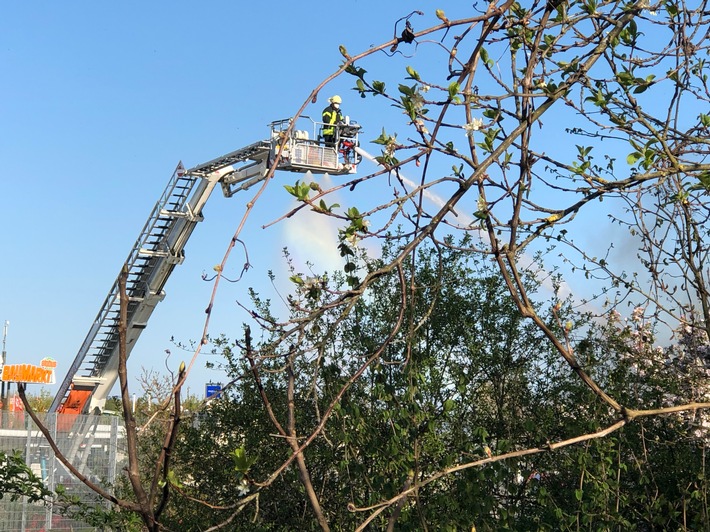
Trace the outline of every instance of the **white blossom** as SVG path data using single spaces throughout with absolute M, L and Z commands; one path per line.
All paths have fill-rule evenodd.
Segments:
M 479 131 L 483 125 L 483 120 L 479 118 L 474 118 L 471 122 L 464 125 L 464 129 L 466 130 L 468 136 L 472 136 L 475 131 Z

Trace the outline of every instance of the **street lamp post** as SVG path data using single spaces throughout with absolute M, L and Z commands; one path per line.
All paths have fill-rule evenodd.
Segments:
M 2 350 L 0 364 L 0 369 L 4 369 L 6 361 L 6 342 L 8 329 L 9 325 L 9 321 L 5 320 L 3 328 L 3 337 Z M 8 408 L 7 393 L 9 390 L 9 382 L 7 388 L 5 381 L 2 381 L 0 391 L 0 401 L 2 401 L 2 411 L 8 411 L 9 407 Z

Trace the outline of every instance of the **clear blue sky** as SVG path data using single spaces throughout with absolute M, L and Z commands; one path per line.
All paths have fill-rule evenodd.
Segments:
M 74 358 L 90 326 L 152 208 L 179 159 L 190 167 L 266 137 L 268 122 L 292 115 L 321 80 L 336 70 L 341 60 L 337 45 L 343 43 L 353 54 L 392 38 L 394 21 L 418 7 L 426 9 L 424 16 L 412 18 L 417 30 L 438 23 L 433 8 L 442 6 L 452 18 L 471 15 L 470 4 L 451 1 L 436 4 L 352 0 L 337 7 L 333 2 L 130 1 L 110 4 L 101 2 L 6 2 L 0 9 L 0 124 L 1 204 L 0 251 L 0 321 L 10 320 L 7 342 L 8 363 L 35 363 L 47 355 L 59 360 L 58 381 Z M 128 362 L 134 375 L 143 367 L 164 370 L 164 350 L 173 351 L 172 369 L 192 353 L 180 353 L 169 338 L 187 343 L 200 337 L 212 285 L 201 280 L 221 259 L 240 218 L 247 196 L 226 199 L 216 192 L 205 209 L 206 222 L 199 224 L 186 250 L 187 258 L 168 281 L 166 299 L 158 307 Z M 303 241 L 303 224 L 262 230 L 261 225 L 283 213 L 289 202 L 282 189 L 263 200 L 246 233 L 253 268 L 241 285 L 223 285 L 210 332 L 238 336 L 245 315 L 234 303 L 250 285 L 263 286 L 267 269 L 278 270 L 282 246 L 317 248 L 319 243 Z M 376 137 L 383 123 L 351 89 L 353 78 L 345 77 L 335 82 L 308 112 L 318 115 L 328 95 L 337 92 L 345 98 L 344 109 Z M 204 370 L 200 360 L 189 381 L 190 391 L 201 395 L 207 380 L 224 380 L 218 372 Z M 245 259 L 235 251 L 226 275 L 237 274 Z M 293 182 L 296 177 L 286 175 L 283 182 Z

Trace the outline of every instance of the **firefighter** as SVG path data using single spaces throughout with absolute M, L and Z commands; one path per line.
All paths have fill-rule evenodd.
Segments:
M 343 101 L 339 95 L 335 95 L 328 99 L 330 105 L 323 110 L 322 116 L 323 126 L 322 133 L 326 146 L 334 146 L 336 141 L 336 128 L 341 124 L 346 123 L 340 110 L 340 105 Z

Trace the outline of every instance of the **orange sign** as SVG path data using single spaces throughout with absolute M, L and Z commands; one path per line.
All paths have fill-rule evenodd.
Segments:
M 17 382 L 43 384 L 50 384 L 54 383 L 54 368 L 47 368 L 30 364 L 14 364 L 12 365 L 5 365 L 2 371 L 2 381 L 9 382 Z

